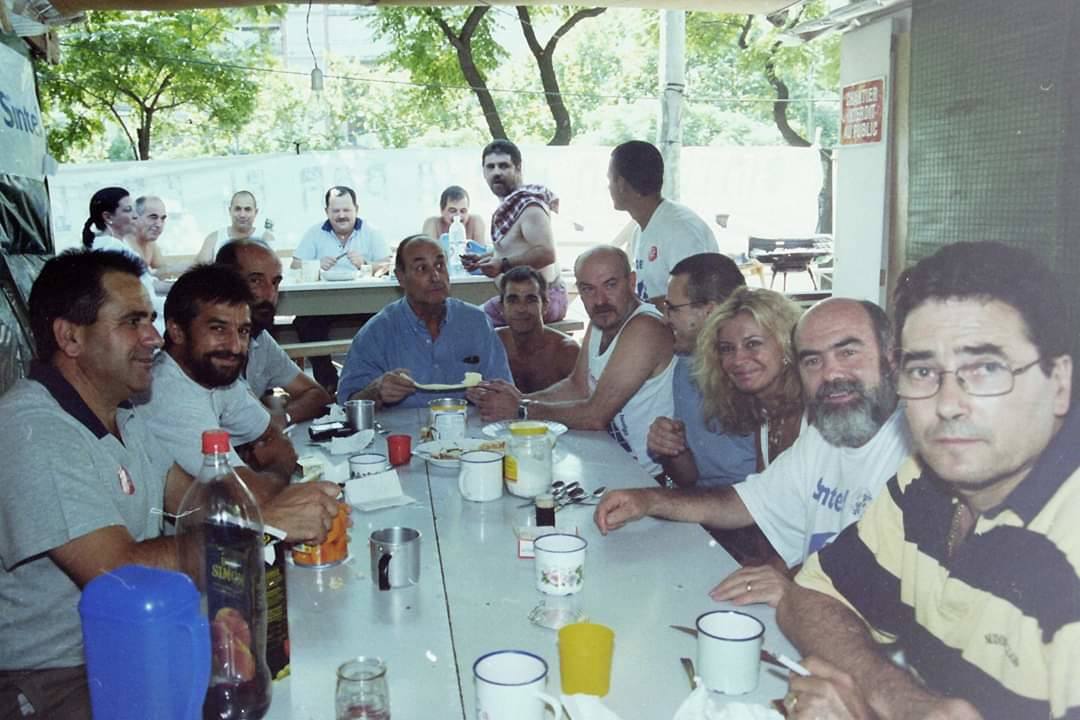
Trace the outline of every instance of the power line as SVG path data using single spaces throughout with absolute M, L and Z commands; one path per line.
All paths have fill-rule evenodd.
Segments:
M 147 53 L 140 53 L 141 58 L 221 69 L 229 69 L 252 73 L 275 74 L 307 79 L 311 76 L 307 72 L 247 65 L 229 62 L 205 60 Z M 688 102 L 719 104 L 724 103 L 750 104 L 759 103 L 839 103 L 839 96 L 789 98 L 785 99 L 759 96 L 699 96 L 688 94 L 683 97 Z M 482 88 L 466 85 L 455 85 L 436 83 L 428 83 L 325 73 L 324 78 L 353 83 L 413 87 L 431 90 L 475 91 Z M 657 96 L 628 94 L 615 95 L 577 91 L 561 91 L 557 93 L 530 89 L 511 89 L 487 87 L 487 91 L 492 93 L 541 96 L 553 95 L 630 102 L 641 100 L 655 100 Z M 131 53 L 123 53 L 109 49 L 83 46 L 83 49 L 101 55 L 121 55 L 131 58 Z M 65 46 L 77 46 L 81 44 L 72 42 L 60 42 Z

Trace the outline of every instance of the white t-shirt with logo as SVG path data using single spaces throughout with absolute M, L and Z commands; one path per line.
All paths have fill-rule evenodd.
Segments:
M 869 442 L 860 448 L 839 447 L 828 444 L 814 426 L 807 425 L 794 443 L 761 473 L 752 475 L 734 488 L 764 534 L 789 567 L 794 567 L 830 542 L 843 529 L 860 518 L 869 504 L 911 453 L 910 433 L 902 411 L 898 408 Z
M 705 222 L 688 207 L 666 200 L 662 200 L 649 220 L 644 230 L 635 225 L 630 240 L 630 246 L 633 250 L 633 266 L 637 276 L 637 295 L 644 300 L 665 295 L 671 269 L 685 257 L 706 252 L 720 252 L 714 233 Z

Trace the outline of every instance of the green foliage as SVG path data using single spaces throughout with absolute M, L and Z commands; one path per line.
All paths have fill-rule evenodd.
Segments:
M 167 113 L 183 110 L 205 118 L 226 132 L 241 127 L 250 117 L 258 87 L 246 71 L 223 66 L 229 63 L 256 64 L 265 59 L 263 48 L 235 42 L 234 26 L 261 13 L 279 12 L 272 7 L 261 9 L 227 10 L 194 10 L 175 12 L 133 12 L 95 11 L 88 13 L 87 23 L 61 30 L 61 64 L 41 67 L 40 77 L 44 104 L 56 121 L 50 124 L 50 148 L 59 159 L 66 159 L 73 151 L 87 146 L 109 121 L 120 126 L 137 158 L 149 158 L 154 122 Z

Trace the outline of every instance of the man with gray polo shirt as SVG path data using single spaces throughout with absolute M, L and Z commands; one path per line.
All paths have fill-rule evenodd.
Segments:
M 152 305 L 139 279 L 142 266 L 124 254 L 73 250 L 47 261 L 34 284 L 29 301 L 30 319 L 38 353 L 28 377 L 17 382 L 0 400 L 0 448 L 6 468 L 0 487 L 0 686 L 0 717 L 91 718 L 78 605 L 82 588 L 95 577 L 129 563 L 177 570 L 176 539 L 162 536 L 162 518 L 175 510 L 192 481 L 158 442 L 129 397 L 151 387 L 153 354 L 162 341 L 154 326 Z M 303 484 L 275 492 L 272 480 L 244 469 L 244 477 L 259 502 L 265 522 L 285 530 L 290 541 L 321 541 L 336 512 L 337 485 L 330 483 Z
M 219 265 L 195 266 L 179 278 L 169 293 L 165 307 L 167 333 L 164 351 L 155 358 L 153 370 L 154 381 L 152 392 L 138 399 L 147 414 L 147 420 L 158 439 L 188 473 L 197 474 L 202 462 L 200 432 L 210 427 L 220 427 L 228 431 L 234 448 L 255 443 L 259 444 L 261 461 L 258 470 L 275 472 L 285 481 L 295 467 L 296 453 L 288 439 L 270 421 L 270 413 L 254 395 L 240 374 L 246 362 L 251 330 L 250 309 L 251 293 L 245 280 L 235 270 Z M 245 465 L 233 449 L 230 461 L 237 465 Z

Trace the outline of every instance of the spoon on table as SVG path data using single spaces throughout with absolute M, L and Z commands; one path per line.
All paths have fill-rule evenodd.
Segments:
M 571 491 L 579 487 L 579 481 L 573 481 L 568 484 L 560 480 L 552 483 L 550 495 L 559 505 Z M 522 508 L 530 506 L 534 504 L 534 499 L 521 504 L 517 507 Z
M 557 507 L 557 509 L 575 504 L 596 504 L 590 501 L 598 499 L 606 492 L 606 487 L 602 486 L 590 493 L 579 487 L 572 490 L 568 494 Z

